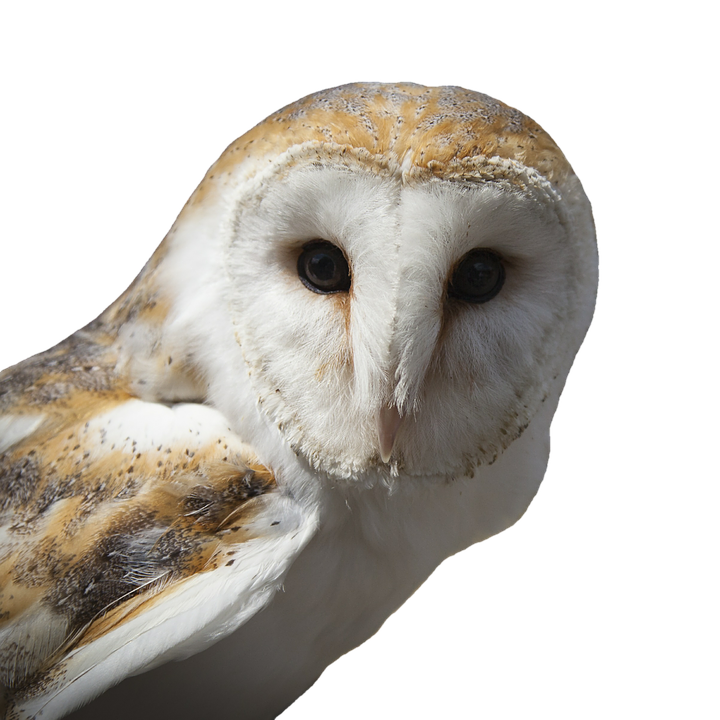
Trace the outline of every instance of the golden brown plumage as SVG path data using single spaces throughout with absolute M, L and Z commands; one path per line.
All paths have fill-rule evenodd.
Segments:
M 263 532 L 253 523 L 265 494 L 275 491 L 275 478 L 227 428 L 212 429 L 195 417 L 182 421 L 181 432 L 173 432 L 173 410 L 161 405 L 154 407 L 154 436 L 134 437 L 133 415 L 141 416 L 147 405 L 131 395 L 128 380 L 115 372 L 116 357 L 103 331 L 92 326 L 50 350 L 0 374 L 0 403 L 7 445 L 13 427 L 25 433 L 0 454 L 0 514 L 3 536 L 0 559 L 0 680 L 11 704 L 43 694 L 63 681 L 64 658 L 152 607 L 190 578 L 233 564 L 238 546 Z

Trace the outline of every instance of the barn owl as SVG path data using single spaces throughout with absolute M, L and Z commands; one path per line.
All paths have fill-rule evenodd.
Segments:
M 549 428 L 566 376 L 591 320 L 598 278 L 592 211 L 578 179 L 554 141 L 529 117 L 485 95 L 455 87 L 368 83 L 347 85 L 308 96 L 273 114 L 229 146 L 198 186 L 164 240 L 127 291 L 95 320 L 60 344 L 3 372 L 0 379 L 0 678 L 6 719 L 60 718 L 103 694 L 76 717 L 274 717 L 312 684 L 327 665 L 371 636 L 447 557 L 508 527 L 520 518 L 540 486 L 549 454 Z

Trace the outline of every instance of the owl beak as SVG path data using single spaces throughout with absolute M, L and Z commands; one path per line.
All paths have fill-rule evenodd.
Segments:
M 403 419 L 400 415 L 397 408 L 394 404 L 382 406 L 377 417 L 377 425 L 380 455 L 383 462 L 387 464 L 392 454 L 397 433 L 401 425 Z

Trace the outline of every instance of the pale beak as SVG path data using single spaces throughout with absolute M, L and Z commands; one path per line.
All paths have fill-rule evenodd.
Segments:
M 377 417 L 377 425 L 380 455 L 383 462 L 388 463 L 393 451 L 396 436 L 403 419 L 400 415 L 396 406 L 392 404 L 388 406 L 382 406 Z

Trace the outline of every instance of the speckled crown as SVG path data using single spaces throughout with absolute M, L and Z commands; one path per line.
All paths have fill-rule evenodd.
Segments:
M 322 143 L 360 150 L 394 161 L 398 166 L 425 170 L 441 176 L 455 163 L 472 158 L 497 158 L 514 161 L 535 170 L 553 185 L 560 185 L 572 171 L 562 152 L 549 135 L 534 121 L 519 111 L 484 94 L 457 87 L 427 87 L 415 84 L 354 83 L 314 93 L 291 104 L 271 115 L 232 143 L 210 169 L 190 201 L 191 205 L 202 201 L 210 189 L 228 175 L 235 175 L 240 168 L 245 177 L 251 177 L 279 155 L 292 147 L 309 143 Z

